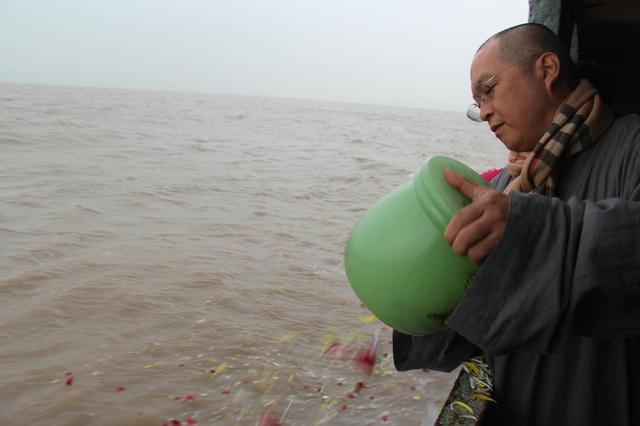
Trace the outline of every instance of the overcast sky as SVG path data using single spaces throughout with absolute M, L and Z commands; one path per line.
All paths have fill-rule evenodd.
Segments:
M 478 45 L 498 30 L 528 21 L 528 0 L 154 0 L 0 0 L 0 81 L 62 85 L 171 90 L 227 94 L 271 96 L 463 110 L 470 102 L 468 67 Z

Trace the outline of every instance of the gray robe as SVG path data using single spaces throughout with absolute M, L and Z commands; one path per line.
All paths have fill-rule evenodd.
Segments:
M 459 305 L 447 320 L 448 330 L 432 336 L 413 337 L 394 331 L 394 359 L 397 370 L 424 368 L 449 371 L 471 356 L 483 352 L 493 372 L 497 405 L 493 406 L 486 424 L 523 425 L 640 425 L 640 260 L 640 116 L 628 115 L 617 119 L 593 146 L 559 164 L 557 197 L 517 193 L 511 195 L 506 227 L 502 238 L 483 264 Z M 495 182 L 498 189 L 503 189 L 511 178 L 504 171 Z

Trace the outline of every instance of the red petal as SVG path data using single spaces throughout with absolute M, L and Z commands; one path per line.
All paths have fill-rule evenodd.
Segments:
M 370 375 L 372 372 L 375 365 L 376 360 L 375 356 L 375 352 L 370 350 L 363 350 L 359 351 L 355 358 L 355 362 L 366 374 Z
M 259 426 L 283 426 L 283 425 L 270 410 L 265 411 L 262 416 L 258 425 Z

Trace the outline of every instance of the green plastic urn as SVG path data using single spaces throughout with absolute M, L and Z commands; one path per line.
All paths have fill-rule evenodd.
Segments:
M 413 179 L 392 191 L 379 201 L 358 220 L 348 240 L 345 253 L 345 266 L 347 275 L 353 290 L 366 307 L 383 322 L 394 329 L 410 335 L 424 335 L 436 332 L 445 328 L 444 321 L 454 309 L 477 271 L 477 267 L 467 257 L 456 255 L 444 239 L 444 230 L 455 213 L 471 201 L 446 182 L 443 171 L 447 168 L 484 186 L 491 186 L 481 176 L 464 164 L 445 156 L 433 156 L 427 159 Z

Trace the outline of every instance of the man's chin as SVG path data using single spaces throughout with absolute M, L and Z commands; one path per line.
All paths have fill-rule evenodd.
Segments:
M 504 146 L 510 151 L 516 152 L 520 152 L 522 147 L 518 144 L 508 139 L 500 137 L 497 137 Z
M 504 138 L 503 136 L 495 135 L 494 135 L 504 146 L 510 149 L 511 149 L 510 147 L 512 144 L 509 140 Z

